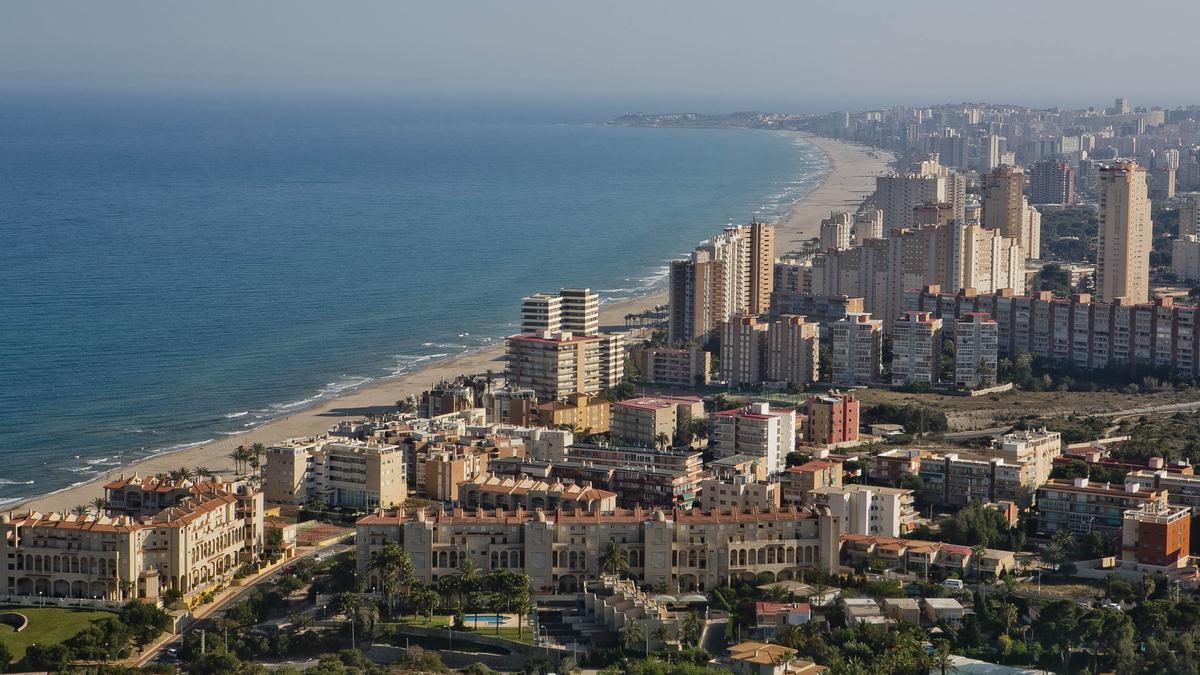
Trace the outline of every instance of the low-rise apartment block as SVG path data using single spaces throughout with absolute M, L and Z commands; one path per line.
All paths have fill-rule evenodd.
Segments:
M 256 559 L 263 549 L 263 495 L 247 485 L 231 485 L 215 481 L 174 480 L 166 477 L 144 478 L 136 476 L 111 482 L 104 487 L 115 508 L 112 512 L 88 515 L 31 512 L 0 515 L 0 561 L 0 594 L 26 597 L 96 599 L 117 603 L 140 597 L 155 602 L 166 590 L 177 590 L 188 596 L 228 579 L 237 568 Z
M 703 400 L 693 397 L 684 398 L 664 397 L 640 397 L 611 403 L 610 435 L 614 444 L 639 447 L 654 447 L 662 445 L 660 441 L 664 436 L 670 444 L 676 433 L 688 425 L 692 419 L 704 417 Z
M 1167 506 L 1167 490 L 1144 490 L 1136 482 L 1123 485 L 1093 484 L 1085 477 L 1072 480 L 1052 479 L 1037 490 L 1038 517 L 1038 531 L 1048 533 L 1063 529 L 1079 536 L 1095 531 L 1115 540 L 1121 535 L 1125 512 L 1138 509 L 1147 504 L 1154 503 Z
M 766 460 L 769 471 L 773 473 L 782 470 L 787 454 L 795 450 L 796 434 L 796 414 L 793 408 L 772 409 L 767 403 L 756 403 L 746 407 L 717 412 L 709 415 L 709 450 L 717 458 L 743 454 L 761 457 Z
M 819 446 L 832 446 L 859 441 L 859 401 L 852 395 L 835 390 L 823 395 L 809 396 L 807 400 L 807 414 L 804 421 L 804 439 L 806 443 Z
M 708 385 L 712 366 L 712 354 L 696 347 L 682 348 L 647 347 L 635 351 L 634 357 L 639 373 L 639 380 L 644 383 L 677 388 L 688 388 Z
M 886 487 L 859 485 L 814 488 L 806 494 L 806 506 L 825 507 L 843 523 L 843 529 L 846 533 L 897 537 L 903 536 L 913 528 L 917 516 L 912 490 Z
M 842 462 L 825 459 L 814 459 L 800 465 L 791 467 L 778 475 L 782 489 L 781 498 L 783 504 L 802 505 L 806 503 L 806 495 L 817 488 L 832 487 L 841 487 L 843 482 Z
M 1151 501 L 1124 512 L 1121 533 L 1121 561 L 1152 568 L 1183 568 L 1190 562 L 1191 510 L 1186 507 L 1170 505 L 1155 501 Z
M 365 441 L 349 441 L 322 436 L 290 440 L 268 447 L 263 472 L 263 484 L 267 501 L 275 503 L 302 504 L 312 500 L 319 500 L 327 505 L 337 507 L 344 506 L 367 509 L 403 504 L 407 496 L 407 463 L 402 447 Z
M 491 475 L 481 475 L 458 485 L 462 505 L 466 508 L 477 508 L 513 510 L 517 508 L 576 511 L 610 511 L 616 508 L 616 493 L 579 484 L 550 483 L 545 481 L 522 477 L 516 478 Z

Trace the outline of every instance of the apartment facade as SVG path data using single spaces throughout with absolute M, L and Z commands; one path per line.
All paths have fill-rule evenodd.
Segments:
M 575 511 L 610 511 L 616 508 L 617 493 L 584 485 L 545 481 L 524 477 L 512 477 L 481 474 L 459 484 L 460 503 L 464 508 L 471 509 L 478 508 L 512 510 L 518 508 L 533 510 L 537 509 Z
M 1195 281 L 1200 280 L 1200 236 L 1194 235 L 1183 235 L 1172 241 L 1172 254 L 1171 258 L 1172 272 L 1180 281 Z
M 641 397 L 611 403 L 610 435 L 613 443 L 618 445 L 650 448 L 660 446 L 660 435 L 673 440 L 677 431 L 681 430 L 694 418 L 704 418 L 703 401 L 697 398 Z
M 1136 482 L 1123 485 L 1091 484 L 1086 477 L 1072 480 L 1052 479 L 1037 490 L 1038 518 L 1038 532 L 1049 533 L 1062 529 L 1080 537 L 1094 531 L 1114 540 L 1121 536 L 1126 511 L 1139 509 L 1148 503 L 1167 507 L 1167 490 L 1143 490 Z
M 819 238 L 821 249 L 826 250 L 844 250 L 850 248 L 853 223 L 852 215 L 847 212 L 837 212 L 822 220 L 819 231 Z
M 1177 375 L 1190 378 L 1200 374 L 1200 362 L 1195 358 L 1200 348 L 1200 334 L 1196 329 L 1199 310 L 1195 307 L 1175 305 L 1171 297 L 1140 304 L 1097 302 L 1088 294 L 1080 294 L 1068 299 L 1054 298 L 1049 291 L 1030 296 L 1017 296 L 1010 292 L 978 294 L 971 288 L 955 293 L 942 293 L 936 286 L 905 293 L 905 309 L 927 311 L 945 321 L 953 321 L 971 312 L 986 312 L 998 325 L 998 352 L 1012 358 L 1023 352 L 1086 369 L 1149 367 L 1166 369 Z
M 754 222 L 748 225 L 728 227 L 722 233 L 701 243 L 687 260 L 672 261 L 669 273 L 669 309 L 668 338 L 672 344 L 686 343 L 696 339 L 705 340 L 722 323 L 739 314 L 759 315 L 768 311 L 774 276 L 774 225 Z
M 764 458 L 770 473 L 782 471 L 787 454 L 795 450 L 796 432 L 796 419 L 795 410 L 791 408 L 773 409 L 766 403 L 756 403 L 746 407 L 717 412 L 709 414 L 709 427 L 708 446 L 711 453 L 718 458 L 740 455 L 749 455 Z
M 1097 250 L 1097 295 L 1101 302 L 1114 302 L 1120 297 L 1134 304 L 1147 302 L 1149 298 L 1149 256 L 1152 243 L 1151 208 L 1145 169 L 1133 162 L 1119 162 L 1100 169 L 1100 211 Z
M 755 385 L 761 383 L 766 363 L 768 324 L 750 315 L 740 315 L 723 322 L 720 329 L 720 357 L 719 361 L 721 376 L 727 386 L 735 388 Z
M 558 400 L 573 394 L 595 395 L 615 385 L 610 373 L 601 368 L 601 337 L 595 336 L 548 332 L 539 334 L 523 334 L 510 336 L 506 342 L 506 385 L 520 389 L 532 389 L 541 401 Z
M 357 441 L 324 436 L 288 440 L 268 447 L 263 472 L 263 483 L 266 500 L 273 503 L 302 504 L 315 499 L 334 507 L 344 506 L 368 509 L 402 504 L 407 497 L 407 464 L 404 450 L 399 446 L 363 441 Z
M 790 384 L 808 384 L 819 380 L 819 327 L 816 323 L 807 321 L 805 316 L 783 315 L 769 321 L 766 339 L 766 352 L 764 380 L 774 382 L 786 382 Z
M 955 322 L 955 386 L 971 389 L 994 386 L 996 382 L 998 363 L 998 325 L 984 313 L 975 312 L 964 315 Z
M 1074 203 L 1074 171 L 1069 163 L 1059 160 L 1043 160 L 1034 163 L 1031 167 L 1030 193 L 1030 201 L 1035 204 L 1061 204 L 1068 205 Z
M 1124 512 L 1121 533 L 1121 560 L 1153 568 L 1183 568 L 1190 562 L 1191 509 L 1185 507 L 1166 505 L 1159 502 L 1149 502 Z
M 647 347 L 635 351 L 634 358 L 638 369 L 640 382 L 670 387 L 689 388 L 707 385 L 712 368 L 712 354 L 696 347 L 680 348 Z
M 253 561 L 263 549 L 263 495 L 248 486 L 235 486 L 212 481 L 182 481 L 135 477 L 112 482 L 106 487 L 121 511 L 82 516 L 54 513 L 0 514 L 0 559 L 9 561 L 0 567 L 0 594 L 48 598 L 96 598 L 117 603 L 140 597 L 155 602 L 165 590 L 178 590 L 188 597 L 230 577 L 244 563 Z M 187 495 L 152 515 L 129 516 L 122 511 L 140 512 L 160 494 L 177 492 L 182 487 Z
M 840 521 L 845 532 L 862 535 L 900 537 L 912 529 L 916 520 L 913 491 L 906 489 L 860 485 L 816 487 L 806 494 L 805 506 L 826 507 Z
M 882 321 L 872 319 L 870 314 L 851 314 L 843 319 L 831 324 L 832 382 L 838 385 L 865 385 L 878 379 L 881 367 L 882 337 Z
M 834 390 L 825 395 L 809 396 L 806 405 L 807 414 L 804 424 L 804 438 L 807 443 L 820 446 L 834 446 L 844 443 L 857 441 L 859 437 L 859 402 L 854 396 Z
M 397 511 L 363 517 L 356 525 L 359 571 L 368 580 L 375 574 L 366 567 L 372 552 L 391 542 L 399 543 L 412 560 L 415 578 L 425 584 L 455 573 L 461 560 L 474 560 L 484 572 L 513 567 L 530 575 L 534 592 L 573 592 L 600 576 L 600 552 L 611 540 L 619 543 L 628 555 L 629 574 L 640 584 L 663 584 L 672 591 L 706 591 L 735 578 L 756 579 L 765 574 L 774 580 L 798 579 L 803 569 L 837 569 L 840 548 L 839 525 L 833 516 L 792 508 L 757 512 L 637 509 L 604 512 L 455 510 L 451 512 Z
M 893 385 L 900 386 L 910 384 L 935 384 L 940 380 L 942 345 L 942 320 L 932 316 L 929 312 L 907 311 L 894 324 L 892 333 L 893 357 L 891 368 Z

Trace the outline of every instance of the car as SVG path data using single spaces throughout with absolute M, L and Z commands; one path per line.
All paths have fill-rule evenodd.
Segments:
M 962 580 L 950 578 L 943 581 L 942 583 L 943 587 L 949 590 L 958 591 L 964 590 L 965 586 Z

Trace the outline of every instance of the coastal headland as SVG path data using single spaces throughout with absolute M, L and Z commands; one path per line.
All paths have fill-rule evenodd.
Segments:
M 433 363 L 419 370 L 372 384 L 275 420 L 236 436 L 229 436 L 201 445 L 148 458 L 113 470 L 86 483 L 5 507 L 9 511 L 63 511 L 103 495 L 102 485 L 121 475 L 150 475 L 184 467 L 203 466 L 215 471 L 233 474 L 233 462 L 227 457 L 238 445 L 267 444 L 290 438 L 323 434 L 335 421 L 393 409 L 396 401 L 421 392 L 437 382 L 463 373 L 503 372 L 503 344 L 490 347 Z M 852 211 L 874 190 L 874 177 L 887 170 L 891 156 L 879 150 L 821 137 L 803 135 L 826 154 L 830 168 L 820 184 L 792 206 L 786 216 L 776 224 L 776 252 L 780 255 L 799 248 L 802 242 L 817 235 L 820 221 L 832 211 Z M 625 315 L 644 311 L 667 302 L 666 291 L 603 305 L 600 318 L 603 327 L 623 327 Z M 698 242 L 684 242 L 689 247 Z

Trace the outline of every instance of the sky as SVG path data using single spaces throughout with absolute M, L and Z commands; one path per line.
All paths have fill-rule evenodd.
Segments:
M 1191 34 L 1200 22 L 1200 1 L 1172 0 L 1139 5 L 1111 0 L 939 0 L 639 1 L 346 1 L 4 0 L 0 5 L 0 91 L 74 91 L 239 92 L 454 102 L 559 102 L 614 111 L 763 110 L 807 112 L 946 102 L 985 101 L 1039 106 L 1103 107 L 1122 94 L 1136 106 L 1200 103 L 1195 85 L 1200 59 Z

